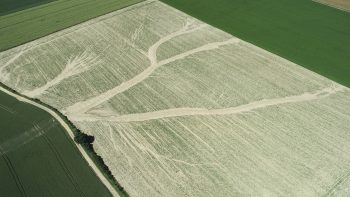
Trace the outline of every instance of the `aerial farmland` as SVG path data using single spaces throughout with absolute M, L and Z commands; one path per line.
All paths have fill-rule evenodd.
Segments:
M 147 0 L 117 10 L 9 49 L 0 52 L 0 82 L 13 91 L 16 98 L 49 112 L 54 117 L 49 120 L 63 125 L 70 124 L 83 133 L 94 137 L 93 148 L 101 158 L 115 180 L 126 196 L 293 196 L 346 196 L 350 194 L 349 182 L 350 166 L 350 92 L 344 72 L 333 76 L 337 82 L 319 74 L 330 68 L 319 70 L 295 63 L 259 46 L 255 45 L 194 17 L 158 0 Z M 106 186 L 99 195 L 104 196 L 106 187 L 114 197 L 122 194 L 112 193 L 110 186 L 89 162 L 97 176 Z M 5 155 L 4 147 L 11 147 L 8 142 L 0 144 L 0 154 Z M 8 107 L 0 105 L 0 109 L 8 112 Z M 79 146 L 84 159 L 89 160 Z M 40 135 L 28 133 L 29 137 Z M 346 69 L 343 63 L 339 68 Z

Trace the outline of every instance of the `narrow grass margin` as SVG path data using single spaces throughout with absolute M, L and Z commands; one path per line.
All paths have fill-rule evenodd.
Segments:
M 33 99 L 23 95 L 12 89 L 8 87 L 4 84 L 0 82 L 0 90 L 9 95 L 14 97 L 18 100 L 35 106 L 47 112 L 56 119 L 67 132 L 69 136 L 74 142 L 74 143 L 84 158 L 86 160 L 97 176 L 110 192 L 114 196 L 129 197 L 128 193 L 124 189 L 115 178 L 112 174 L 108 167 L 104 162 L 102 158 L 96 153 L 91 143 L 87 143 L 79 144 L 74 141 L 75 136 L 83 134 L 80 130 L 75 127 L 73 123 L 68 120 L 68 118 L 61 113 L 56 109 L 42 102 L 38 99 Z
M 2 16 L 0 16 L 0 51 L 4 51 L 40 38 L 62 30 L 71 27 L 89 20 L 141 2 L 144 0 L 57 0 L 51 2 Z

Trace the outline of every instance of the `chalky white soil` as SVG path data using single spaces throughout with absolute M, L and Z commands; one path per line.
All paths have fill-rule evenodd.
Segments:
M 7 85 L 28 96 L 38 98 L 63 112 L 83 131 L 97 137 L 94 145 L 109 167 L 116 178 L 131 196 L 305 196 L 340 195 L 348 194 L 350 169 L 350 90 L 288 61 L 221 31 L 157 1 L 148 1 L 98 18 L 7 51 L 0 53 L 0 80 Z

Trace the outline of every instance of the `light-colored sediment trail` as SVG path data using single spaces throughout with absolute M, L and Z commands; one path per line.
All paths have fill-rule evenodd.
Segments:
M 290 103 L 296 103 L 309 101 L 324 98 L 331 95 L 346 89 L 342 86 L 334 85 L 334 86 L 322 89 L 317 91 L 313 93 L 306 93 L 299 95 L 280 98 L 267 99 L 256 101 L 246 104 L 234 107 L 221 109 L 214 109 L 210 110 L 202 108 L 178 108 L 158 111 L 142 113 L 124 115 L 120 116 L 116 116 L 110 113 L 103 114 L 100 110 L 98 113 L 89 112 L 92 114 L 86 114 L 79 116 L 75 116 L 71 117 L 73 121 L 102 121 L 125 122 L 137 122 L 158 119 L 176 117 L 184 116 L 207 115 L 225 115 L 236 114 L 253 111 L 254 110 L 267 107 Z
M 57 113 L 45 106 L 28 99 L 12 92 L 0 86 L 0 91 L 1 91 L 9 95 L 14 97 L 18 100 L 22 102 L 30 104 L 43 110 L 47 112 L 56 119 L 67 132 L 73 141 L 74 139 L 74 134 L 73 132 L 68 125 Z M 117 192 L 111 184 L 104 176 L 82 147 L 81 145 L 74 143 L 77 147 L 81 154 L 88 163 L 97 176 L 101 181 L 107 188 L 111 193 L 114 196 L 119 196 Z
M 150 62 L 150 66 L 142 72 L 131 79 L 122 83 L 114 88 L 103 93 L 97 96 L 85 101 L 79 102 L 63 110 L 65 114 L 83 114 L 92 108 L 107 101 L 116 95 L 121 93 L 140 83 L 146 79 L 158 68 L 162 66 L 170 63 L 187 57 L 193 54 L 205 51 L 213 50 L 218 48 L 221 46 L 237 43 L 239 42 L 239 39 L 235 38 L 220 42 L 209 43 L 202 46 L 185 52 L 174 56 L 164 60 L 158 62 L 157 57 L 157 51 L 159 47 L 166 42 L 176 37 L 181 35 L 191 33 L 208 25 L 201 25 L 193 27 L 188 23 L 181 29 L 177 31 L 162 38 L 150 47 L 147 54 L 148 58 Z
M 22 55 L 23 55 L 24 52 L 23 51 L 18 53 L 17 54 L 8 60 L 4 65 L 0 67 L 0 76 L 1 76 L 5 79 L 3 80 L 7 80 L 9 76 L 9 74 L 4 72 L 5 69 L 15 61 Z
M 94 55 L 90 52 L 87 50 L 80 55 L 70 59 L 67 63 L 65 67 L 59 75 L 58 75 L 52 80 L 46 83 L 45 85 L 30 91 L 24 91 L 23 94 L 29 97 L 35 98 L 42 94 L 51 87 L 52 87 L 58 84 L 65 79 L 77 75 L 90 69 L 91 65 L 98 59 L 98 56 Z
M 93 107 L 98 105 L 106 101 L 115 96 L 115 95 L 124 91 L 139 83 L 149 76 L 155 70 L 159 67 L 157 60 L 157 51 L 159 47 L 164 43 L 178 36 L 190 33 L 195 31 L 207 25 L 201 25 L 193 27 L 190 23 L 186 23 L 181 29 L 172 33 L 161 38 L 148 49 L 147 56 L 150 62 L 150 66 L 142 72 L 134 77 L 128 81 L 124 82 L 118 86 L 99 95 L 90 99 L 85 101 L 79 102 L 71 106 L 64 110 L 65 113 L 70 114 L 82 114 Z

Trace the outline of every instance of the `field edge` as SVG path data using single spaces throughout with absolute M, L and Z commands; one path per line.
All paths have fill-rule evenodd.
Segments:
M 31 42 L 44 37 L 61 31 L 67 29 L 81 24 L 89 21 L 96 18 L 112 13 L 122 9 L 124 9 L 137 4 L 147 1 L 148 0 L 137 0 L 137 1 L 120 7 L 113 10 L 102 13 L 85 19 L 72 24 L 71 24 L 59 29 L 42 34 L 44 35 L 33 36 L 32 38 L 25 41 L 19 42 L 15 44 L 12 46 L 4 47 L 3 49 L 0 45 L 0 52 L 3 52 L 17 47 Z M 11 13 L 14 14 L 16 13 Z M 31 9 L 30 7 L 29 9 Z M 6 16 L 5 14 L 4 16 Z
M 61 125 L 66 132 L 65 133 L 78 150 L 81 154 L 82 158 L 91 169 L 96 176 L 109 191 L 112 195 L 116 192 L 111 191 L 109 187 L 101 179 L 98 175 L 93 168 L 85 158 L 83 154 L 79 148 L 79 145 L 83 149 L 85 153 L 91 160 L 111 186 L 115 189 L 119 196 L 124 197 L 129 197 L 129 195 L 124 189 L 121 185 L 111 173 L 108 166 L 104 162 L 101 156 L 97 154 L 92 144 L 88 144 L 80 145 L 69 135 L 69 131 Z M 34 99 L 21 94 L 15 90 L 11 88 L 0 82 L 0 91 L 1 91 L 10 96 L 13 96 L 8 93 L 9 92 L 25 99 L 29 100 L 45 107 L 52 111 L 59 117 L 67 124 L 74 135 L 75 136 L 80 133 L 84 133 L 77 129 L 76 127 L 69 119 L 56 109 L 51 106 L 44 103 L 38 99 Z M 38 108 L 38 107 L 26 102 L 22 100 L 18 100 L 21 102 L 24 102 Z M 47 110 L 40 109 L 44 111 L 52 116 Z M 1 88 L 5 89 L 8 92 L 4 92 Z

